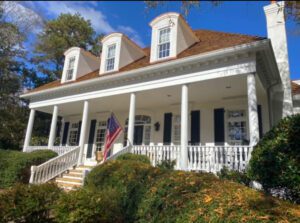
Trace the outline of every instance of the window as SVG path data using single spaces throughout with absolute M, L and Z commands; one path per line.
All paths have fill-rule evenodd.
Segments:
M 181 140 L 181 116 L 179 115 L 174 115 L 173 118 L 174 116 L 173 123 L 174 123 L 173 126 L 173 141 L 172 139 L 173 144 L 178 145 L 180 144 Z
M 96 134 L 96 143 L 95 141 L 96 147 L 96 151 L 102 151 L 103 149 L 103 148 L 105 141 L 106 132 L 107 126 L 105 125 L 107 125 L 106 121 L 100 121 L 98 124 L 98 126 Z
M 116 44 L 109 46 L 108 47 L 106 62 L 106 67 L 105 65 L 106 71 L 109 71 L 114 69 L 115 59 Z
M 145 145 L 149 145 L 151 140 L 151 118 L 150 116 L 142 115 L 136 115 L 135 118 L 135 131 L 140 131 L 141 131 L 142 139 L 142 144 Z M 124 137 L 124 142 L 123 140 L 124 147 L 127 143 L 128 131 L 128 119 L 127 118 L 125 122 Z M 135 135 L 138 135 L 137 132 L 135 132 Z M 133 141 L 132 143 L 134 143 Z
M 72 58 L 69 58 L 68 68 L 66 72 L 66 80 L 71 80 L 73 79 L 74 67 L 75 61 L 75 57 L 70 57 Z
M 170 28 L 165 28 L 160 30 L 159 31 L 159 35 L 158 54 L 158 58 L 164 58 L 169 56 L 170 54 Z
M 237 145 L 246 144 L 247 138 L 246 118 L 245 111 L 243 110 L 236 110 L 232 111 L 228 111 L 228 139 L 229 143 L 234 145 L 237 144 Z
M 70 130 L 69 137 L 69 144 L 70 146 L 74 146 L 77 145 L 77 137 L 79 137 L 78 134 L 79 123 L 72 123 Z

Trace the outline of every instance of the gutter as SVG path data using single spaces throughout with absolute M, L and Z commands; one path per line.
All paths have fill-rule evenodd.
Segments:
M 80 82 L 74 83 L 68 85 L 52 88 L 30 93 L 26 93 L 19 96 L 22 98 L 29 98 L 32 96 L 39 95 L 47 93 L 50 93 L 54 91 L 65 90 L 78 87 L 84 86 L 93 83 L 93 84 L 108 81 L 112 81 L 116 79 L 133 77 L 142 73 L 157 71 L 158 70 L 171 67 L 175 65 L 178 66 L 189 63 L 204 61 L 210 58 L 216 57 L 225 54 L 236 53 L 234 52 L 241 51 L 254 50 L 266 48 L 269 46 L 270 40 L 265 38 L 264 40 L 260 40 L 250 43 L 248 43 L 228 48 L 217 50 L 210 52 L 178 59 L 164 63 L 150 65 L 144 68 L 140 68 L 133 70 L 121 72 L 115 75 L 104 77 L 99 78 L 95 78 Z

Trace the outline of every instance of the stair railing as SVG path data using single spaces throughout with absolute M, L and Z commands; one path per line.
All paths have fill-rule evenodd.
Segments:
M 61 174 L 70 168 L 76 165 L 77 163 L 80 150 L 80 147 L 75 147 L 69 151 L 52 159 L 51 159 L 44 163 L 38 166 L 31 166 L 31 174 L 29 183 L 34 184 L 39 184 L 44 183 L 52 179 L 60 174 Z

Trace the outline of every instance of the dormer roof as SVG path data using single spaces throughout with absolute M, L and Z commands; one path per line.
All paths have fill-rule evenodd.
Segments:
M 240 45 L 262 40 L 267 38 L 261 37 L 229 33 L 215 31 L 203 30 L 194 30 L 193 32 L 199 41 L 182 52 L 175 58 L 171 58 L 167 60 L 155 62 L 158 63 L 167 63 L 171 61 L 192 56 L 206 53 L 222 49 L 233 47 Z M 153 63 L 150 63 L 150 46 L 143 49 L 145 56 L 127 65 L 116 72 L 105 74 L 99 76 L 99 69 L 89 72 L 72 82 L 60 83 L 60 80 L 54 81 L 50 83 L 43 85 L 28 92 L 25 94 L 29 93 L 36 92 L 71 84 L 74 83 L 81 82 L 93 79 L 101 78 L 110 75 L 117 75 L 122 72 L 131 71 L 145 67 L 153 65 Z

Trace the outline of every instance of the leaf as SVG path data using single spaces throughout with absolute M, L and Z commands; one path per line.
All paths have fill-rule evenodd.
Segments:
M 204 202 L 207 203 L 211 202 L 212 201 L 212 197 L 208 196 L 210 195 L 205 195 Z

